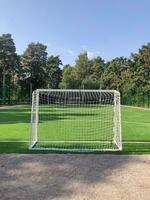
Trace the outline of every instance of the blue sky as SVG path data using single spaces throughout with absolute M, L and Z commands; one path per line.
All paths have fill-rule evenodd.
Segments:
M 87 49 L 90 58 L 98 55 L 102 56 L 105 60 L 109 60 L 117 56 L 124 56 L 129 57 L 131 52 L 137 52 L 141 45 L 150 42 L 150 27 L 149 23 L 150 19 L 150 0 L 23 0 L 0 0 L 0 35 L 3 33 L 11 33 L 14 39 L 18 53 L 22 53 L 30 42 L 41 42 L 47 45 L 49 55 L 59 55 L 65 65 L 67 63 L 73 64 L 75 59 L 80 52 Z

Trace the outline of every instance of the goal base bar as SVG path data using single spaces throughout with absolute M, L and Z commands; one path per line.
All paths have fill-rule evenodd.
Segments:
M 44 151 L 42 150 L 46 151 L 44 150 L 52 151 L 56 151 L 71 152 L 95 152 L 100 151 L 98 152 L 104 151 L 102 152 L 107 151 L 120 151 L 123 149 L 105 149 L 107 148 L 103 149 L 73 149 L 59 148 L 55 148 L 51 147 L 47 148 L 41 147 L 32 147 L 34 148 L 29 148 L 29 150 L 39 150 Z
M 77 141 L 79 140 L 71 141 L 62 141 L 64 140 L 58 141 L 50 141 L 44 140 L 42 141 L 41 140 L 39 145 L 38 142 L 35 142 L 34 145 L 30 146 L 29 150 L 46 150 L 55 151 L 78 152 L 88 152 L 105 151 L 120 151 L 122 150 L 122 146 L 119 146 L 116 142 L 112 143 L 112 141 L 94 141 L 96 140 L 88 141 Z M 69 144 L 75 144 L 75 146 L 78 142 L 78 145 L 82 144 L 86 145 L 93 144 L 102 144 L 102 147 L 97 148 L 86 148 L 88 147 L 82 148 L 76 148 L 78 147 L 72 148 L 67 147 L 69 148 L 62 147 L 62 144 L 66 145 Z M 106 145 L 113 145 L 113 147 L 107 148 L 109 147 L 102 148 Z M 52 147 L 52 145 L 60 145 L 60 147 Z M 44 144 L 49 145 L 44 147 L 43 146 Z M 43 145 L 41 145 L 41 143 L 43 143 Z

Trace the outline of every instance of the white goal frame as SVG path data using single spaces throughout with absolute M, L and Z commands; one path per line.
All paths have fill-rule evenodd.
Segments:
M 30 132 L 29 150 L 49 150 L 60 151 L 79 152 L 83 152 L 104 151 L 118 151 L 122 150 L 122 141 L 121 120 L 121 111 L 120 98 L 120 94 L 118 91 L 114 90 L 92 90 L 66 89 L 62 89 L 64 90 L 58 89 L 38 89 L 33 92 L 32 97 L 31 121 Z M 112 103 L 113 109 L 113 138 L 112 142 L 115 147 L 111 147 L 93 148 L 81 148 L 83 147 L 75 148 L 69 148 L 61 147 L 61 143 L 64 144 L 68 144 L 66 143 L 73 144 L 77 142 L 77 143 L 81 143 L 82 145 L 83 141 L 69 141 L 65 140 L 57 141 L 50 141 L 51 145 L 52 143 L 56 144 L 59 143 L 60 145 L 59 147 L 51 146 L 46 147 L 40 146 L 36 146 L 37 143 L 38 145 L 39 140 L 38 131 L 38 127 L 40 122 L 39 117 L 40 116 L 39 111 L 40 103 L 40 99 L 39 97 L 41 93 L 47 93 L 49 94 L 53 92 L 59 92 L 69 93 L 69 92 L 73 93 L 73 92 L 86 94 L 87 93 L 96 93 L 96 92 L 100 94 L 100 106 L 101 104 L 101 94 L 105 93 L 106 94 L 111 94 L 113 97 L 113 105 Z M 89 140 L 91 141 L 84 141 L 84 143 L 89 144 L 87 143 L 92 144 L 92 142 L 96 144 L 105 143 L 110 143 L 110 141 L 95 141 Z M 42 141 L 43 143 L 48 141 Z M 105 105 L 106 104 L 102 105 L 105 106 Z

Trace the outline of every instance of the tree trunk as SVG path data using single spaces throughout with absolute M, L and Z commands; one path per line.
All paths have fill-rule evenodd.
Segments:
M 3 104 L 5 104 L 6 96 L 6 71 L 4 66 L 3 71 Z
M 32 87 L 32 83 L 30 81 L 30 102 L 32 105 L 32 89 L 33 91 Z
M 143 106 L 142 104 L 143 108 L 145 105 L 145 93 L 143 91 L 142 96 L 142 102 Z
M 9 80 L 8 90 L 9 94 L 8 92 L 8 99 L 9 97 L 8 101 L 9 99 L 9 104 L 11 104 L 11 85 L 10 87 L 11 83 L 11 77 L 10 75 Z
M 150 93 L 149 91 L 147 95 L 148 99 L 148 109 L 150 105 Z

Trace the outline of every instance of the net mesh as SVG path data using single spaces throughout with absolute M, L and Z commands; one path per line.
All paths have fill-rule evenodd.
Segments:
M 37 90 L 33 93 L 32 108 L 30 146 L 31 149 L 42 149 L 77 151 L 87 151 L 110 150 L 121 150 L 120 106 L 120 97 L 119 92 L 112 91 L 94 90 Z

